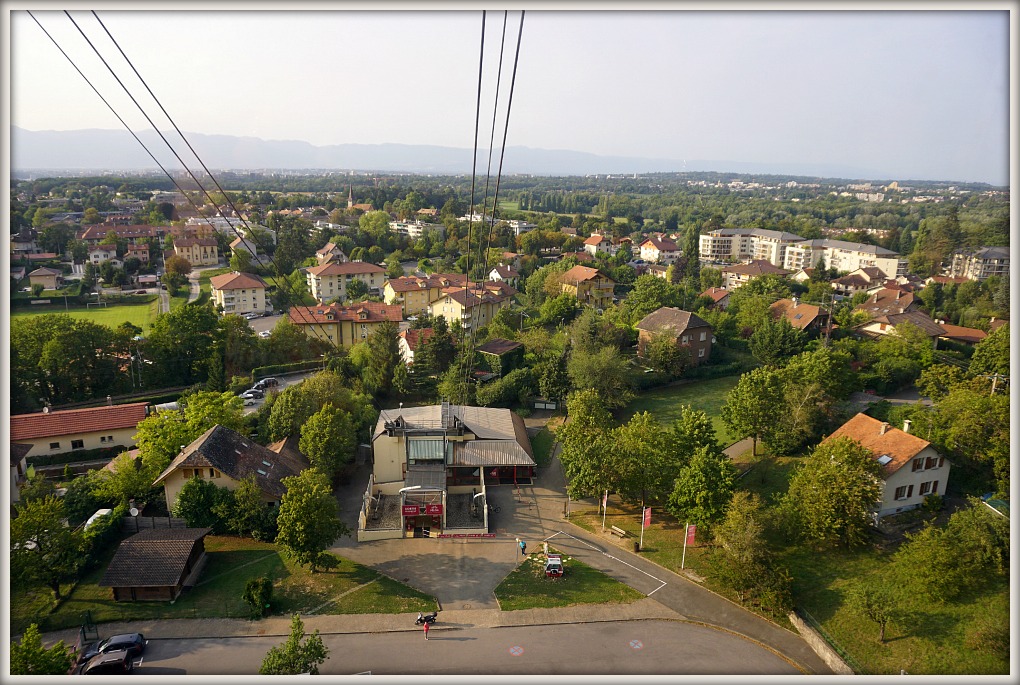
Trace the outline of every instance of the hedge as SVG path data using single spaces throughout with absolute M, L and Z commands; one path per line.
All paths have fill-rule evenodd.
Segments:
M 317 360 L 310 360 L 284 364 L 270 365 L 254 368 L 251 373 L 253 377 L 257 380 L 277 374 L 282 374 L 290 372 L 296 372 L 320 369 L 324 362 L 321 358 Z
M 27 464 L 38 467 L 107 459 L 111 460 L 126 450 L 124 445 L 115 446 L 53 454 L 27 456 Z

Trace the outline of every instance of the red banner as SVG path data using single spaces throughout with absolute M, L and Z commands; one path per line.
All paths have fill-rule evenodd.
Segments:
M 418 505 L 408 505 L 404 504 L 406 505 L 402 505 L 402 515 L 406 517 L 411 516 L 418 516 L 420 512 L 420 509 Z
M 437 503 L 433 504 L 426 504 L 426 515 L 438 516 L 442 514 L 443 506 L 441 503 Z
M 686 544 L 693 545 L 695 541 L 696 529 L 696 524 L 691 524 L 687 526 L 687 533 Z
M 608 493 L 608 491 L 606 491 L 602 499 L 602 505 L 603 509 L 607 509 Z
M 651 507 L 649 507 L 644 510 L 643 527 L 648 527 L 651 523 Z
M 443 538 L 495 538 L 497 534 L 493 533 L 472 533 L 468 534 L 441 534 L 436 537 Z

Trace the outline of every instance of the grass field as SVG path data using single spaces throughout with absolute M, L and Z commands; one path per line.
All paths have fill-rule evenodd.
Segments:
M 251 578 L 267 575 L 275 581 L 271 613 L 285 615 L 297 612 L 305 614 L 402 613 L 438 609 L 434 598 L 346 559 L 334 571 L 313 573 L 287 557 L 272 544 L 228 536 L 207 536 L 205 544 L 209 560 L 198 584 L 185 592 L 174 602 L 114 602 L 110 589 L 97 586 L 115 550 L 92 572 L 84 577 L 57 609 L 51 613 L 52 596 L 48 590 L 30 593 L 11 592 L 11 634 L 20 633 L 31 623 L 38 623 L 44 632 L 79 625 L 83 612 L 90 611 L 96 623 L 142 619 L 213 617 L 247 618 L 249 614 L 248 606 L 241 600 L 245 584 Z
M 130 305 L 119 305 L 95 308 L 73 307 L 66 310 L 62 307 L 50 306 L 43 308 L 27 310 L 15 310 L 10 313 L 12 321 L 21 318 L 28 318 L 48 314 L 56 314 L 65 313 L 70 316 L 87 320 L 113 328 L 117 327 L 126 321 L 143 328 L 143 335 L 147 333 L 156 316 L 158 304 L 156 299 L 149 303 Z
M 535 552 L 530 554 L 494 591 L 501 609 L 505 611 L 535 608 L 552 608 L 583 604 L 630 603 L 642 597 L 641 593 L 597 570 L 567 556 L 563 556 L 564 574 L 563 578 L 547 578 L 544 573 L 545 563 L 544 554 Z M 550 547 L 550 552 L 555 553 L 554 549 Z
M 732 435 L 721 420 L 720 411 L 726 395 L 739 382 L 739 376 L 729 376 L 721 378 L 702 380 L 645 391 L 620 411 L 618 417 L 626 422 L 633 414 L 643 411 L 649 411 L 660 423 L 669 424 L 679 418 L 682 406 L 687 405 L 705 412 L 711 419 L 719 441 L 727 445 L 740 439 L 744 436 Z

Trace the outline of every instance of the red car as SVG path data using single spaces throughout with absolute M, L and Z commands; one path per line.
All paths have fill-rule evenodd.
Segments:
M 564 569 L 561 556 L 557 554 L 551 554 L 547 556 L 545 567 L 545 575 L 548 577 L 554 577 L 556 578 L 564 576 Z

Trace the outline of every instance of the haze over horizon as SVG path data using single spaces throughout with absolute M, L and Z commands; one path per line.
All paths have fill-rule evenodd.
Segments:
M 1008 184 L 1010 159 L 1009 13 L 1005 11 L 529 11 L 525 17 L 516 77 L 513 71 L 520 12 L 508 12 L 495 131 L 491 120 L 504 12 L 487 11 L 478 146 L 501 145 L 510 81 L 515 81 L 506 147 L 644 160 L 729 160 L 768 173 L 821 176 L 810 169 L 859 169 L 870 177 Z M 471 150 L 474 138 L 482 12 L 476 11 L 289 11 L 97 11 L 100 18 L 182 131 L 323 146 L 355 144 L 433 146 Z M 29 16 L 21 10 L 11 12 L 11 124 L 29 131 L 124 130 L 119 122 Z M 31 11 L 135 131 L 151 129 L 62 11 Z M 162 130 L 169 125 L 88 8 L 80 4 L 70 12 Z M 154 151 L 167 163 L 176 161 L 163 146 Z

